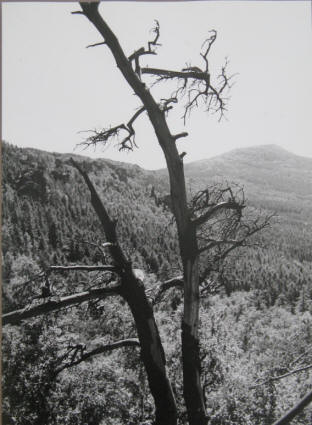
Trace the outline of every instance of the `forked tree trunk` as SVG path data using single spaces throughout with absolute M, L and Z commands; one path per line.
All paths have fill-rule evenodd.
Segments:
M 180 249 L 184 271 L 184 315 L 182 329 L 184 393 L 186 406 L 190 425 L 203 425 L 207 423 L 205 408 L 200 379 L 200 365 L 198 335 L 199 309 L 198 256 L 195 230 L 190 220 L 187 202 L 183 162 L 179 155 L 176 145 L 177 138 L 171 134 L 166 121 L 165 112 L 159 106 L 149 91 L 133 69 L 130 62 L 124 53 L 115 35 L 100 15 L 98 9 L 98 3 L 82 3 L 81 6 L 84 14 L 97 29 L 114 56 L 117 66 L 130 86 L 143 103 L 165 157 L 168 169 L 173 210 L 177 225 Z
M 146 371 L 150 389 L 155 402 L 155 425 L 176 425 L 177 421 L 177 414 L 176 405 L 170 382 L 167 376 L 165 355 L 160 338 L 152 307 L 146 296 L 144 285 L 134 274 L 131 263 L 126 258 L 118 242 L 116 231 L 116 222 L 112 221 L 88 176 L 76 162 L 72 161 L 72 163 L 78 170 L 84 179 L 91 193 L 91 203 L 97 215 L 101 222 L 109 247 L 110 253 L 118 270 L 118 274 L 121 278 L 120 287 L 120 294 L 126 301 L 132 313 L 136 327 L 141 350 L 141 357 Z

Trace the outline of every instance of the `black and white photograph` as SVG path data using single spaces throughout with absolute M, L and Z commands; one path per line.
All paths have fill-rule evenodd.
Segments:
M 312 425 L 312 0 L 227 0 L 62 2 L 1 1 L 2 27 L 2 156 L 2 425 Z

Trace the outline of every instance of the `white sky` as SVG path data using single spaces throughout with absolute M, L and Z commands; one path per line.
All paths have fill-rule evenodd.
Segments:
M 228 108 L 227 119 L 219 123 L 216 116 L 209 116 L 201 110 L 194 111 L 187 124 L 188 138 L 177 142 L 186 153 L 185 162 L 211 157 L 234 148 L 275 143 L 297 154 L 312 157 L 311 117 L 312 103 L 312 62 L 311 5 L 310 1 L 253 1 L 200 1 L 180 3 L 105 2 L 100 9 L 104 18 L 115 32 L 127 54 L 146 44 L 153 36 L 150 32 L 154 19 L 158 19 L 162 28 L 158 56 L 147 56 L 144 63 L 155 67 L 180 70 L 188 62 L 201 67 L 200 48 L 210 29 L 218 30 L 218 37 L 213 47 L 211 58 L 213 69 L 218 70 L 227 55 L 230 60 L 229 73 L 237 73 Z M 119 73 L 106 46 L 85 49 L 88 44 L 102 41 L 97 32 L 85 17 L 69 13 L 80 8 L 76 3 L 43 3 L 3 3 L 3 139 L 19 146 L 28 146 L 50 151 L 71 152 L 84 136 L 79 131 L 119 124 L 130 118 L 139 103 Z M 93 156 L 99 156 L 138 164 L 145 168 L 153 169 L 165 166 L 163 156 L 146 117 L 142 116 L 136 122 L 138 150 L 128 154 L 122 154 L 115 148 L 82 151 L 80 147 L 74 152 Z M 174 114 L 170 121 L 173 133 L 186 130 Z

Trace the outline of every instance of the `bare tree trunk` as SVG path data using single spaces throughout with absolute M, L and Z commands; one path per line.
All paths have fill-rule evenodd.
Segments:
M 147 374 L 150 389 L 155 401 L 156 411 L 156 424 L 163 425 L 168 424 L 176 424 L 177 419 L 176 406 L 171 386 L 167 376 L 165 367 L 166 361 L 157 326 L 155 321 L 151 304 L 147 300 L 143 284 L 139 282 L 136 278 L 130 274 L 125 278 L 123 296 L 127 302 L 133 315 L 141 347 L 141 355 Z
M 206 415 L 205 406 L 201 382 L 200 380 L 201 368 L 199 352 L 199 337 L 198 332 L 199 310 L 198 257 L 194 255 L 194 258 L 187 259 L 184 267 L 185 273 L 185 292 L 184 315 L 182 323 L 182 351 L 183 365 L 184 395 L 185 401 L 188 408 L 188 417 L 190 425 L 206 425 L 208 420 Z
M 155 402 L 155 425 L 176 425 L 177 421 L 177 413 L 175 400 L 169 380 L 166 371 L 166 362 L 164 352 L 155 320 L 152 307 L 146 296 L 144 285 L 135 275 L 132 268 L 131 262 L 127 260 L 118 242 L 116 231 L 116 222 L 111 220 L 104 206 L 88 176 L 76 162 L 72 161 L 72 163 L 78 170 L 84 179 L 91 193 L 91 202 L 94 209 L 102 224 L 103 229 L 106 236 L 110 252 L 117 268 L 121 280 L 120 291 L 121 296 L 125 299 L 129 306 L 134 319 L 140 343 L 142 360 L 145 367 L 151 392 Z
M 164 153 L 169 174 L 171 196 L 174 214 L 177 224 L 180 248 L 184 271 L 184 283 L 185 287 L 184 294 L 184 316 L 182 330 L 183 362 L 184 392 L 187 411 L 190 425 L 201 425 L 207 423 L 204 401 L 200 381 L 200 365 L 198 335 L 199 309 L 198 267 L 196 234 L 190 219 L 187 202 L 183 162 L 178 152 L 176 145 L 177 136 L 171 135 L 165 116 L 165 111 L 161 109 L 151 94 L 132 67 L 130 62 L 124 53 L 115 35 L 100 15 L 98 9 L 98 3 L 85 3 L 80 3 L 83 13 L 93 24 L 102 36 L 114 56 L 117 66 L 130 86 L 143 103 L 157 137 L 159 143 Z M 140 315 L 138 311 L 134 313 Z

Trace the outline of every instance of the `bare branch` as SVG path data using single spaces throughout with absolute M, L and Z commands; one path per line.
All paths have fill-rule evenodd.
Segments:
M 289 424 L 292 420 L 294 418 L 300 413 L 301 413 L 304 408 L 312 401 L 312 391 L 310 391 L 307 395 L 300 400 L 298 404 L 288 411 L 283 417 L 276 421 L 273 425 L 284 425 Z
M 312 368 L 312 364 L 305 366 L 294 370 L 284 374 L 275 377 L 271 377 L 260 383 L 254 385 L 249 388 L 252 389 L 253 389 L 258 387 L 269 383 L 275 381 L 285 378 L 294 374 L 308 370 Z
M 256 246 L 256 241 L 249 241 L 253 235 L 270 225 L 270 221 L 273 215 L 260 216 L 258 211 L 251 209 L 245 210 L 245 197 L 243 189 L 236 185 L 228 185 L 224 188 L 219 184 L 196 193 L 193 197 L 189 204 L 190 213 L 193 218 L 192 222 L 196 228 L 198 240 L 198 250 L 199 254 L 206 254 L 205 261 L 205 265 L 200 272 L 200 282 L 204 282 L 214 273 L 220 276 L 224 261 L 231 252 L 239 247 Z M 218 280 L 215 275 L 214 280 Z
M 162 80 L 177 79 L 181 79 L 185 80 L 191 79 L 200 80 L 210 83 L 210 77 L 198 68 L 199 69 L 189 68 L 185 68 L 181 71 L 175 71 L 163 69 L 145 67 L 141 69 L 142 74 L 147 74 L 160 76 Z
M 204 214 L 193 221 L 193 222 L 195 226 L 199 226 L 205 223 L 212 218 L 218 213 L 223 210 L 234 210 L 241 214 L 242 209 L 246 207 L 245 206 L 233 201 L 234 200 L 230 200 L 228 201 L 224 201 L 212 206 Z
M 104 40 L 103 42 L 99 42 L 94 44 L 91 44 L 87 46 L 85 47 L 88 48 L 99 46 L 102 45 L 106 45 L 106 43 Z
M 179 139 L 179 138 L 183 138 L 188 136 L 188 133 L 186 132 L 181 132 L 181 133 L 174 135 L 173 138 L 175 141 Z
M 159 38 L 160 34 L 160 28 L 159 23 L 156 19 L 155 21 L 155 25 L 153 29 L 152 30 L 155 34 L 155 38 L 151 41 L 148 42 L 148 48 L 147 50 L 143 47 L 140 48 L 128 57 L 128 59 L 130 62 L 134 61 L 135 65 L 134 71 L 137 73 L 139 77 L 141 74 L 141 69 L 139 61 L 140 56 L 145 55 L 156 55 L 156 51 L 152 49 L 152 46 L 161 46 L 157 42 Z
M 252 236 L 257 233 L 266 228 L 270 226 L 271 220 L 274 216 L 274 214 L 272 214 L 264 217 L 262 222 L 258 223 L 256 220 L 252 225 L 248 226 L 245 226 L 245 232 L 246 232 L 243 238 L 239 241 L 238 241 L 236 245 L 233 245 L 226 250 L 220 257 L 222 259 L 226 258 L 232 250 L 233 251 L 236 247 L 241 246 L 247 246 L 245 241 Z M 255 244 L 252 245 L 255 246 Z
M 177 97 L 187 96 L 183 118 L 185 123 L 186 119 L 190 114 L 193 108 L 199 106 L 200 101 L 207 105 L 206 109 L 208 112 L 219 113 L 219 121 L 223 117 L 226 110 L 227 99 L 224 94 L 225 90 L 231 88 L 230 82 L 234 75 L 228 77 L 226 72 L 228 64 L 227 58 L 225 63 L 221 69 L 221 73 L 216 77 L 216 84 L 211 83 L 211 76 L 209 72 L 209 66 L 208 55 L 212 45 L 215 41 L 218 33 L 212 29 L 210 37 L 206 39 L 202 46 L 203 51 L 199 53 L 205 64 L 204 70 L 196 66 L 189 65 L 180 71 L 145 67 L 139 70 L 143 74 L 147 74 L 157 76 L 155 83 L 171 80 L 178 80 L 178 88 L 173 92 L 172 96 Z
M 160 34 L 160 26 L 158 20 L 155 20 L 155 25 L 153 29 L 151 30 L 155 33 L 155 37 L 153 41 L 148 42 L 148 50 L 151 51 L 151 46 L 160 46 L 162 45 L 156 42 L 158 41 Z
M 85 271 L 89 272 L 98 271 L 105 271 L 114 272 L 118 273 L 118 268 L 114 266 L 110 265 L 94 266 L 80 265 L 76 265 L 74 266 L 49 266 L 47 269 L 48 271 L 53 272 L 75 271 Z
M 100 131 L 94 130 L 92 135 L 85 140 L 79 145 L 86 147 L 95 146 L 99 143 L 103 143 L 104 145 L 112 138 L 119 137 L 121 132 L 125 132 L 128 134 L 121 140 L 119 148 L 120 151 L 125 150 L 132 150 L 137 146 L 135 142 L 135 131 L 133 127 L 133 123 L 138 117 L 145 109 L 145 107 L 141 107 L 132 117 L 126 124 L 123 123 L 114 127 L 106 129 Z
M 41 285 L 36 287 L 40 289 L 40 294 L 32 297 L 33 301 L 37 299 L 45 299 L 53 296 L 52 286 L 49 280 L 49 275 L 53 272 L 81 271 L 90 272 L 100 272 L 117 273 L 121 270 L 114 266 L 110 265 L 95 266 L 81 265 L 75 265 L 73 266 L 49 266 L 28 280 L 19 284 L 18 285 L 17 290 L 23 294 L 27 286 L 38 281 L 41 281 Z
M 208 73 L 209 73 L 209 68 L 208 55 L 210 51 L 212 45 L 215 41 L 217 37 L 217 33 L 214 29 L 209 32 L 213 34 L 209 37 L 209 38 L 205 40 L 202 46 L 202 49 L 206 44 L 207 46 L 204 52 L 205 53 L 200 53 L 200 55 L 203 59 L 205 63 L 205 72 Z
M 307 349 L 293 360 L 289 365 L 289 368 L 293 367 L 295 364 L 303 360 L 303 359 L 306 355 L 311 353 L 312 355 L 312 348 L 310 347 Z
M 22 309 L 7 313 L 2 316 L 2 325 L 13 324 L 19 324 L 23 320 L 40 316 L 53 311 L 59 310 L 63 308 L 77 304 L 96 298 L 103 298 L 103 297 L 119 295 L 122 293 L 122 289 L 120 285 L 107 288 L 103 288 L 91 289 L 87 291 L 70 295 L 69 296 L 61 297 L 55 300 L 51 299 L 49 301 L 33 306 L 29 305 Z
M 139 339 L 134 338 L 130 338 L 128 339 L 121 340 L 110 344 L 102 345 L 90 351 L 86 352 L 84 351 L 85 347 L 80 344 L 70 348 L 66 354 L 68 356 L 72 351 L 74 352 L 71 356 L 70 360 L 55 370 L 55 375 L 57 375 L 61 372 L 66 369 L 74 366 L 94 356 L 117 349 L 124 347 L 140 347 Z M 66 357 L 62 356 L 61 361 L 63 361 Z
M 228 240 L 230 239 L 219 240 L 209 239 L 208 237 L 209 244 L 199 248 L 199 253 L 204 253 L 202 252 L 208 251 L 213 248 L 217 246 L 225 245 L 229 245 L 237 247 L 237 246 L 241 246 L 245 241 L 244 240 L 238 241 L 240 240 Z
M 199 253 L 206 253 L 209 255 L 205 260 L 206 265 L 201 272 L 200 278 L 200 282 L 204 281 L 213 273 L 219 274 L 219 279 L 223 282 L 224 276 L 221 280 L 224 260 L 232 253 L 232 251 L 240 247 L 253 246 L 258 246 L 254 241 L 248 242 L 249 239 L 254 235 L 270 225 L 272 216 L 270 215 L 263 218 L 254 220 L 249 223 L 244 223 L 243 219 L 239 220 L 236 226 L 231 226 L 231 224 L 221 232 L 224 239 L 219 239 L 207 238 L 206 240 L 211 241 L 207 244 L 199 248 Z M 228 234 L 233 234 L 237 236 L 237 239 L 230 239 L 225 236 Z M 207 233 L 214 232 L 213 226 L 208 228 Z M 223 225 L 221 221 L 221 230 Z
M 153 297 L 153 304 L 154 304 L 158 303 L 161 299 L 161 298 L 166 291 L 172 288 L 178 288 L 183 289 L 184 285 L 184 283 L 183 276 L 177 276 L 162 283 L 157 287 L 157 291 L 156 293 Z

